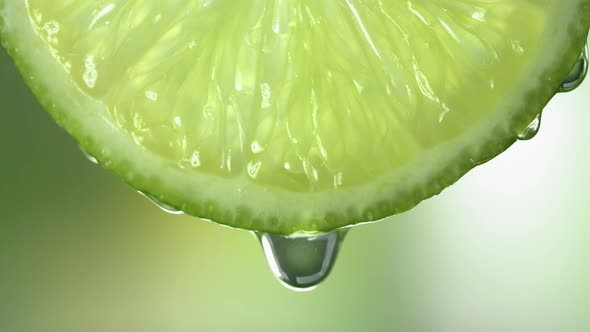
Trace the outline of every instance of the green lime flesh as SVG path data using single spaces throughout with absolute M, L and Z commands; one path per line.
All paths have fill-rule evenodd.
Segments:
M 92 1 L 0 0 L 0 34 L 2 42 L 45 109 L 102 165 L 135 188 L 189 214 L 235 227 L 285 234 L 301 231 L 327 231 L 352 224 L 376 220 L 405 211 L 453 183 L 470 169 L 504 151 L 545 106 L 577 60 L 590 27 L 590 0 L 531 0 L 361 1 L 249 0 Z

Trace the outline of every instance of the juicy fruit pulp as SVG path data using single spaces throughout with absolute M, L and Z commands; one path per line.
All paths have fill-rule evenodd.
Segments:
M 590 0 L 550 0 L 342 1 L 251 0 L 91 1 L 0 0 L 1 40 L 46 108 L 100 164 L 119 175 L 134 187 L 168 205 L 194 215 L 238 227 L 283 234 L 299 231 L 326 231 L 350 224 L 380 219 L 408 209 L 452 183 L 471 168 L 505 150 L 541 110 L 555 92 L 577 60 L 590 24 Z

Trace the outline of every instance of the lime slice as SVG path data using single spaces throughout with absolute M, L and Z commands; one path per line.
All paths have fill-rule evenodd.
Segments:
M 179 0 L 157 1 L 123 0 L 98 1 L 82 0 L 0 0 L 0 32 L 3 43 L 44 108 L 102 165 L 139 190 L 175 209 L 234 227 L 285 234 L 301 231 L 327 231 L 343 226 L 380 219 L 406 210 L 450 185 L 470 169 L 505 150 L 544 107 L 578 59 L 590 24 L 590 0 L 413 0 L 409 1 L 345 0 L 322 1 L 292 0 Z

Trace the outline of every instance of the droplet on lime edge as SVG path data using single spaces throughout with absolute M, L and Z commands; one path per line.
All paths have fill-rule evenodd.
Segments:
M 568 92 L 572 91 L 581 85 L 587 74 L 588 70 L 588 45 L 585 45 L 584 49 L 578 61 L 561 85 L 559 92 Z
M 297 291 L 309 291 L 315 289 L 329 274 L 335 262 L 339 249 L 348 229 L 339 229 L 326 233 L 308 233 L 296 234 L 288 236 L 266 233 L 254 232 L 262 246 L 267 260 L 273 273 L 287 288 Z
M 145 197 L 154 204 L 166 213 L 178 215 L 183 214 L 183 212 L 174 207 L 167 204 L 156 197 L 150 194 L 139 191 L 138 191 L 141 195 Z
M 542 115 L 541 111 L 535 118 L 517 137 L 518 140 L 529 140 L 536 136 L 540 128 Z
M 85 158 L 89 161 L 95 164 L 99 164 L 96 158 L 86 151 L 81 147 L 80 148 L 80 149 Z

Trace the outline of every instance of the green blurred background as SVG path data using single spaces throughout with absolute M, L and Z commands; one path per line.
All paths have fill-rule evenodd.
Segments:
M 556 97 L 546 110 L 540 134 L 532 141 L 520 142 L 494 160 L 470 172 L 459 183 L 407 213 L 383 222 L 351 230 L 331 277 L 312 293 L 296 293 L 283 288 L 274 278 L 255 239 L 248 232 L 228 229 L 190 217 L 166 215 L 105 170 L 86 161 L 71 138 L 44 113 L 19 77 L 4 51 L 0 54 L 0 332 L 73 331 L 303 331 L 485 331 L 590 331 L 590 214 L 589 129 L 590 81 L 574 92 Z

